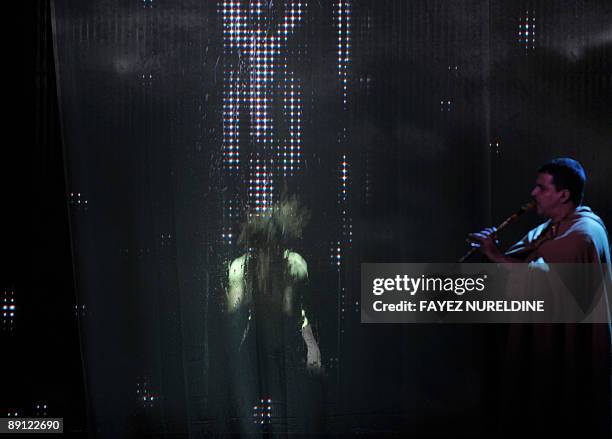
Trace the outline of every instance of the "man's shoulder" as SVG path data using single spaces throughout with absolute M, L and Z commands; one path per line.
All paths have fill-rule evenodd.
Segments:
M 247 255 L 245 254 L 238 257 L 229 263 L 229 274 L 230 278 L 238 277 L 242 277 L 244 273 L 246 264 Z
M 576 211 L 576 216 L 574 222 L 570 228 L 569 232 L 584 239 L 596 242 L 605 241 L 607 244 L 608 238 L 606 229 L 602 219 L 598 216 L 589 208 L 585 206 L 581 206 Z
M 582 207 L 577 208 L 575 213 L 576 219 L 576 223 L 585 227 L 590 227 L 597 230 L 605 230 L 605 226 L 603 220 L 589 208 L 585 206 L 580 206 Z
M 287 250 L 285 252 L 285 260 L 286 258 L 289 274 L 296 279 L 302 279 L 307 278 L 308 274 L 307 264 L 305 260 L 299 253 Z

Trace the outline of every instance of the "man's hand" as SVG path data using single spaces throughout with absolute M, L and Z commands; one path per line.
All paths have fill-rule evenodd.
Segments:
M 469 234 L 467 241 L 471 246 L 476 247 L 490 260 L 493 262 L 506 262 L 506 258 L 499 249 L 495 240 L 497 228 L 493 227 L 491 228 L 487 228 L 479 232 Z

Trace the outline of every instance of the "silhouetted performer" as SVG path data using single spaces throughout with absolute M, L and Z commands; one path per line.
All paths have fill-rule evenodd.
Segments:
M 312 408 L 307 407 L 311 401 L 307 372 L 316 374 L 321 368 L 321 354 L 309 320 L 311 316 L 307 286 L 308 274 L 307 263 L 301 255 L 289 249 L 290 242 L 301 237 L 303 227 L 308 219 L 308 212 L 299 206 L 298 199 L 294 198 L 277 203 L 268 211 L 250 217 L 244 226 L 238 242 L 246 249 L 245 253 L 230 263 L 227 296 L 227 307 L 232 328 L 232 349 L 238 351 L 239 364 L 234 365 L 239 376 L 235 383 L 235 392 L 240 405 L 240 413 L 244 431 L 259 431 L 264 434 L 271 433 L 275 436 L 304 431 L 304 424 L 313 421 L 306 418 L 312 415 Z

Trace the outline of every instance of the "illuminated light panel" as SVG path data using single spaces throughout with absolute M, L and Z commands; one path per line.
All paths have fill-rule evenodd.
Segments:
M 349 164 L 347 160 L 347 156 L 343 155 L 340 162 L 339 171 L 339 188 L 338 203 L 347 202 L 349 193 Z
M 500 155 L 501 153 L 501 145 L 499 140 L 495 140 L 495 141 L 489 143 L 489 147 L 491 152 L 493 152 L 497 155 Z
M 69 205 L 74 208 L 81 211 L 88 211 L 88 201 L 85 197 L 85 195 L 79 192 L 69 192 Z
M 44 401 L 40 401 L 34 404 L 34 415 L 37 417 L 46 417 L 48 412 L 48 404 Z
M 335 265 L 339 267 L 341 265 L 342 257 L 343 257 L 341 241 L 333 241 L 331 242 L 330 251 L 330 256 L 332 265 Z
M 450 100 L 441 100 L 440 103 L 440 108 L 441 112 L 450 112 L 452 108 L 452 101 Z
M 343 104 L 346 108 L 348 101 L 348 67 L 350 59 L 351 39 L 351 2 L 346 0 L 338 0 L 334 6 L 334 19 L 337 30 L 337 59 L 338 77 L 341 85 Z
M 136 384 L 136 393 L 137 401 L 145 408 L 151 408 L 154 406 L 154 402 L 159 399 L 159 396 L 152 393 L 150 389 L 148 384 L 148 380 L 146 376 L 138 376 Z
M 340 159 L 338 170 L 338 198 L 337 200 L 339 217 L 341 221 L 340 229 L 341 239 L 331 243 L 330 254 L 331 262 L 340 270 L 341 265 L 347 250 L 352 244 L 352 220 L 350 214 L 350 166 L 346 155 L 342 155 Z
M 223 230 L 222 234 L 222 238 L 224 242 L 230 245 L 232 244 L 235 237 L 235 236 L 232 232 L 232 228 L 230 227 L 224 227 Z
M 243 67 L 240 62 L 236 63 L 233 56 L 228 56 L 224 66 L 222 115 L 223 119 L 223 134 L 222 138 L 223 148 L 223 161 L 225 169 L 231 173 L 240 170 L 240 110 L 247 96 L 246 88 L 241 81 L 241 71 Z M 240 1 L 222 2 L 220 11 L 223 19 L 223 29 L 224 55 L 232 55 L 237 50 L 239 54 L 248 48 L 249 42 L 247 30 L 247 14 L 240 6 Z M 239 60 L 243 59 L 239 56 Z
M 16 319 L 17 307 L 15 295 L 14 291 L 10 290 L 3 291 L 1 302 L 2 330 L 8 332 L 12 332 L 14 328 Z
M 265 161 L 258 159 L 251 159 L 251 167 L 254 171 L 249 179 L 248 192 L 249 205 L 253 207 L 253 213 L 257 216 L 264 213 L 270 209 L 273 203 L 274 188 L 273 175 Z
M 288 40 L 302 20 L 308 3 L 303 1 L 285 1 L 282 5 L 285 15 L 278 21 L 272 15 L 274 5 L 268 1 L 259 0 L 247 2 L 233 1 L 219 2 L 219 12 L 222 18 L 223 26 L 224 56 L 223 127 L 223 157 L 224 169 L 235 174 L 246 162 L 240 150 L 240 144 L 246 141 L 253 146 L 252 156 L 256 160 L 248 160 L 249 204 L 257 212 L 266 211 L 272 200 L 273 181 L 278 175 L 288 176 L 300 169 L 302 161 L 302 99 L 301 83 L 287 67 L 288 57 L 295 54 L 289 52 Z M 279 138 L 276 132 L 277 123 L 272 106 L 273 96 L 279 92 L 282 98 L 284 123 L 289 127 L 287 138 Z M 240 112 L 248 113 L 248 139 L 240 138 Z M 264 172 L 265 177 L 255 175 Z
M 79 317 L 79 316 L 83 317 L 86 316 L 86 305 L 83 304 L 79 306 L 78 304 L 76 305 L 74 305 L 74 310 L 75 316 Z
M 226 168 L 230 171 L 239 171 L 240 156 L 239 133 L 240 128 L 239 119 L 239 112 L 241 97 L 240 83 L 237 79 L 238 73 L 231 71 L 224 76 L 223 108 L 223 157 Z
M 276 404 L 277 403 L 269 397 L 265 398 L 262 398 L 257 404 L 253 406 L 253 420 L 255 424 L 267 424 L 272 422 L 273 416 L 273 409 Z
M 520 46 L 527 50 L 531 50 L 535 49 L 536 35 L 536 23 L 535 10 L 530 11 L 526 10 L 524 16 L 519 18 L 518 31 L 518 42 Z
M 285 138 L 281 149 L 277 153 L 283 176 L 292 176 L 300 167 L 302 159 L 302 140 L 301 136 L 302 130 L 302 92 L 300 82 L 291 75 L 285 77 L 284 83 L 283 102 L 283 112 L 286 119 L 289 123 L 288 138 Z
M 237 199 L 228 199 L 224 200 L 223 211 L 223 222 L 224 226 L 222 227 L 221 236 L 223 243 L 230 245 L 236 241 L 237 235 L 234 231 L 237 224 L 240 218 L 240 201 Z

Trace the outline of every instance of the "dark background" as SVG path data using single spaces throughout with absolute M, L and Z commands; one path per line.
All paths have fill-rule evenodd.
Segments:
M 6 24 L 2 30 L 3 51 L 5 58 L 3 75 L 5 111 L 3 130 L 6 136 L 3 151 L 2 169 L 4 242 L 1 275 L 2 299 L 14 296 L 16 307 L 14 325 L 4 319 L 1 332 L 3 386 L 0 395 L 0 416 L 65 417 L 65 431 L 77 436 L 86 430 L 86 388 L 80 351 L 78 324 L 75 310 L 76 298 L 66 195 L 66 189 L 51 33 L 50 1 L 7 3 Z
M 14 292 L 18 309 L 13 329 L 2 328 L 2 346 L 10 353 L 0 409 L 24 416 L 64 416 L 67 431 L 98 433 L 102 437 L 198 434 L 223 430 L 229 411 L 223 338 L 223 263 L 240 251 L 218 239 L 222 228 L 239 226 L 223 217 L 228 200 L 246 201 L 244 181 L 225 175 L 220 167 L 221 95 L 213 66 L 225 63 L 215 2 L 157 3 L 145 13 L 142 2 L 56 2 L 62 112 L 58 104 L 49 1 L 36 1 L 14 12 L 27 25 L 4 38 L 26 70 L 13 81 L 26 87 L 9 109 L 6 154 L 7 258 L 2 279 L 3 294 Z M 354 4 L 348 106 L 342 106 L 336 76 L 331 2 L 313 2 L 298 39 L 309 44 L 307 54 L 297 58 L 295 68 L 304 82 L 304 171 L 286 182 L 314 213 L 305 240 L 295 246 L 309 262 L 317 335 L 321 342 L 326 371 L 326 431 L 342 433 L 486 434 L 496 391 L 490 332 L 480 327 L 359 325 L 359 262 L 453 261 L 464 252 L 464 233 L 505 217 L 527 200 L 537 164 L 555 156 L 572 155 L 584 164 L 590 179 L 585 201 L 609 224 L 612 219 L 608 170 L 612 157 L 611 44 L 612 12 L 609 2 L 531 1 L 400 2 L 380 1 Z M 517 43 L 517 29 L 526 10 L 535 11 L 539 28 L 534 50 Z M 350 157 L 350 199 L 338 204 L 338 171 L 344 155 Z M 538 220 L 532 216 L 505 234 L 508 244 Z M 121 30 L 121 40 L 89 31 L 109 24 Z M 342 249 L 341 269 L 328 262 L 339 241 Z M 139 391 L 158 399 L 152 404 L 142 404 Z M 347 239 L 345 223 L 352 224 L 354 240 Z M 143 73 L 153 73 L 154 81 L 141 81 Z

